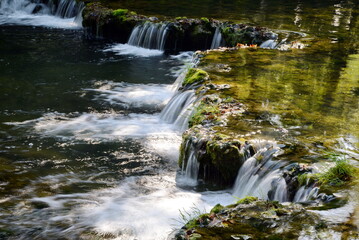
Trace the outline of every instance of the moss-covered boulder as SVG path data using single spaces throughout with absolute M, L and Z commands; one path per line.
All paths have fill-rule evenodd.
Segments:
M 138 24 L 147 20 L 147 17 L 142 16 L 130 11 L 126 9 L 117 9 L 113 10 L 103 6 L 101 3 L 97 2 L 87 4 L 83 12 L 83 26 L 85 27 L 86 33 L 89 38 L 105 38 L 118 41 L 122 43 L 126 43 L 134 27 Z
M 255 153 L 249 151 L 250 147 L 245 143 L 243 143 L 238 139 L 216 131 L 215 126 L 226 125 L 227 117 L 240 114 L 244 111 L 243 105 L 235 101 L 223 101 L 213 94 L 202 98 L 189 121 L 189 125 L 191 128 L 184 133 L 181 147 L 179 163 L 181 167 L 185 168 L 190 155 L 194 154 L 199 163 L 199 169 L 198 178 L 205 182 L 223 186 L 231 186 L 235 180 L 239 169 L 248 153 L 253 155 Z
M 224 207 L 217 204 L 208 214 L 203 214 L 188 221 L 178 233 L 171 239 L 189 239 L 193 238 L 210 240 L 219 239 L 225 240 L 242 239 L 295 239 L 302 238 L 315 239 L 322 234 L 335 234 L 335 230 L 332 229 L 328 230 L 328 227 L 333 227 L 328 223 L 323 221 L 314 213 L 305 210 L 302 206 L 294 204 L 287 205 L 283 205 L 276 202 L 259 200 L 253 197 L 248 197 L 244 199 L 240 199 L 237 203 Z

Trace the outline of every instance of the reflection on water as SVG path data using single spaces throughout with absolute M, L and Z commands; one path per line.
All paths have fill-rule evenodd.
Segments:
M 10 234 L 20 239 L 59 239 L 64 236 L 75 239 L 79 236 L 90 239 L 99 236 L 110 239 L 121 235 L 125 240 L 139 235 L 146 239 L 153 239 L 152 233 L 165 237 L 172 225 L 169 219 L 178 214 L 177 210 L 195 203 L 208 208 L 218 202 L 228 203 L 233 199 L 227 194 L 185 192 L 177 187 L 174 178 L 179 137 L 168 124 L 159 124 L 157 114 L 174 92 L 171 86 L 190 53 L 184 53 L 175 57 L 128 46 L 85 41 L 82 30 L 49 29 L 18 26 L 0 26 L 0 237 Z M 231 125 L 230 130 L 247 132 L 252 127 L 265 128 L 267 121 L 271 127 L 288 128 L 289 134 L 301 140 L 332 139 L 340 136 L 344 145 L 351 151 L 357 151 L 347 141 L 349 134 L 358 137 L 359 99 L 358 11 L 356 2 L 331 0 L 325 1 L 243 0 L 239 1 L 185 0 L 180 2 L 168 1 L 109 1 L 118 7 L 125 7 L 149 15 L 191 16 L 225 18 L 267 26 L 286 36 L 288 31 L 299 31 L 308 34 L 302 40 L 309 45 L 306 49 L 281 52 L 274 50 L 241 50 L 235 53 L 221 56 L 215 54 L 204 63 L 216 81 L 229 81 L 235 86 L 227 91 L 251 106 L 247 126 Z M 225 74 L 216 70 L 223 61 L 233 70 Z M 158 221 L 163 228 L 153 229 L 148 221 Z

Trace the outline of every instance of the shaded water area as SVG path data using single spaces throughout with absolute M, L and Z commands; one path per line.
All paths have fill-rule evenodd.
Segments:
M 84 39 L 82 29 L 68 19 L 54 18 L 55 28 L 25 26 L 33 23 L 26 20 L 8 22 L 1 20 L 0 32 L 0 238 L 21 239 L 89 239 L 97 237 L 103 239 L 166 239 L 172 228 L 182 226 L 178 222 L 179 210 L 191 209 L 194 205 L 207 210 L 217 203 L 228 204 L 236 200 L 229 192 L 198 192 L 195 188 L 179 186 L 176 180 L 177 160 L 181 129 L 160 119 L 160 112 L 175 93 L 175 79 L 190 60 L 191 52 L 170 57 L 157 50 L 148 51 L 126 45 Z M 179 2 L 159 1 L 108 1 L 113 6 L 134 10 L 142 14 L 154 15 L 222 18 L 265 26 L 277 30 L 278 35 L 298 37 L 297 32 L 306 33 L 302 40 L 308 48 L 284 52 L 273 50 L 242 50 L 232 54 L 213 54 L 205 60 L 202 66 L 207 69 L 218 83 L 230 82 L 236 86 L 226 91 L 250 106 L 250 111 L 246 119 L 235 119 L 227 130 L 245 135 L 250 131 L 262 130 L 259 136 L 290 142 L 300 142 L 299 146 L 306 146 L 304 151 L 293 151 L 288 160 L 307 162 L 317 162 L 323 146 L 349 154 L 354 159 L 358 159 L 359 109 L 358 3 L 347 1 L 192 1 Z

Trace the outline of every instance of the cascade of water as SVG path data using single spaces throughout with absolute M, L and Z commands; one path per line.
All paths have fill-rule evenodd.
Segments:
M 192 150 L 189 155 L 187 164 L 186 169 L 182 169 L 183 172 L 185 172 L 185 176 L 186 178 L 191 180 L 197 182 L 199 169 L 199 163 L 196 156 L 195 151 Z
M 280 169 L 285 164 L 279 161 L 273 161 L 272 158 L 274 154 L 279 150 L 271 147 L 261 147 L 255 155 L 247 159 L 239 170 L 236 181 L 234 186 L 233 193 L 235 196 L 240 198 L 248 196 L 255 196 L 264 199 L 269 199 L 278 201 L 283 202 L 288 200 L 287 187 L 285 179 L 282 177 Z
M 306 186 L 302 186 L 296 193 L 293 200 L 295 202 L 306 202 L 310 200 L 312 198 L 314 198 L 318 196 L 319 188 L 317 187 Z
M 76 1 L 72 0 L 60 0 L 58 3 L 58 5 L 56 11 L 54 15 L 57 16 L 64 18 L 70 18 L 78 16 L 78 13 L 82 10 L 83 6 L 83 5 L 82 1 L 79 5 Z
M 3 14 L 9 14 L 19 11 L 30 14 L 33 13 L 36 7 L 40 8 L 45 6 L 48 7 L 44 4 L 41 4 L 27 0 L 4 0 L 0 2 L 0 12 Z
M 192 111 L 192 107 L 194 103 L 197 98 L 195 94 L 194 90 L 187 90 L 189 91 L 179 92 L 175 95 L 172 98 L 163 110 L 162 110 L 160 118 L 164 121 L 169 123 L 173 123 L 177 126 L 182 129 L 185 129 L 187 125 L 187 121 L 190 116 Z
M 168 27 L 167 24 L 164 24 L 147 22 L 146 23 L 136 26 L 133 30 L 128 41 L 129 46 L 130 45 L 151 49 L 155 49 L 164 50 L 168 31 L 167 32 Z
M 275 49 L 278 47 L 278 42 L 276 40 L 270 39 L 264 42 L 260 45 L 260 48 L 264 48 Z
M 84 7 L 83 3 L 79 3 L 74 0 L 60 0 L 55 3 L 54 1 L 28 0 L 2 0 L 0 3 L 0 13 L 5 14 L 3 15 L 12 14 L 18 12 L 29 14 L 44 14 L 53 15 L 64 18 L 72 18 L 78 15 Z
M 213 38 L 211 45 L 211 49 L 216 49 L 220 47 L 221 46 L 223 46 L 223 40 L 221 32 L 219 27 L 217 27 L 214 35 Z

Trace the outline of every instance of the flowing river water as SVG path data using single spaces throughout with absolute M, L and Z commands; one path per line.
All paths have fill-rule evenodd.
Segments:
M 166 239 L 172 230 L 184 224 L 179 212 L 206 211 L 219 202 L 224 205 L 237 201 L 230 191 L 210 191 L 188 186 L 177 166 L 178 150 L 185 124 L 170 113 L 161 111 L 175 94 L 179 83 L 175 80 L 192 61 L 191 51 L 167 56 L 161 51 L 102 41 L 90 41 L 84 38 L 80 18 L 70 14 L 63 18 L 44 9 L 37 16 L 24 10 L 24 6 L 13 10 L 1 0 L 0 23 L 0 232 L 0 238 L 21 239 L 136 239 Z M 298 90 L 298 102 L 294 102 L 306 111 L 311 111 L 310 106 L 330 105 L 333 98 L 330 92 L 335 89 L 345 89 L 346 101 L 333 101 L 343 104 L 334 108 L 343 109 L 340 125 L 349 125 L 336 131 L 336 135 L 345 134 L 343 143 L 353 158 L 357 157 L 358 135 L 359 58 L 357 54 L 358 45 L 358 4 L 348 1 L 297 1 L 289 3 L 282 1 L 244 1 L 222 2 L 207 0 L 176 4 L 165 1 L 155 5 L 152 1 L 121 1 L 121 6 L 115 1 L 107 1 L 115 6 L 129 8 L 145 14 L 159 15 L 227 18 L 269 27 L 281 33 L 285 30 L 301 32 L 321 43 L 314 46 L 312 55 L 324 57 L 327 64 L 317 71 L 310 71 L 316 67 L 317 59 L 303 58 L 303 65 L 308 67 L 308 72 L 331 77 L 321 91 L 326 91 L 322 99 L 299 97 L 309 92 Z M 242 100 L 263 105 L 276 100 L 276 95 L 266 94 L 268 101 L 252 94 Z M 320 130 L 330 132 L 330 121 Z M 264 63 L 259 59 L 254 59 L 253 66 Z M 318 48 L 324 48 L 323 54 L 315 54 Z M 312 100 L 313 104 L 302 104 Z

